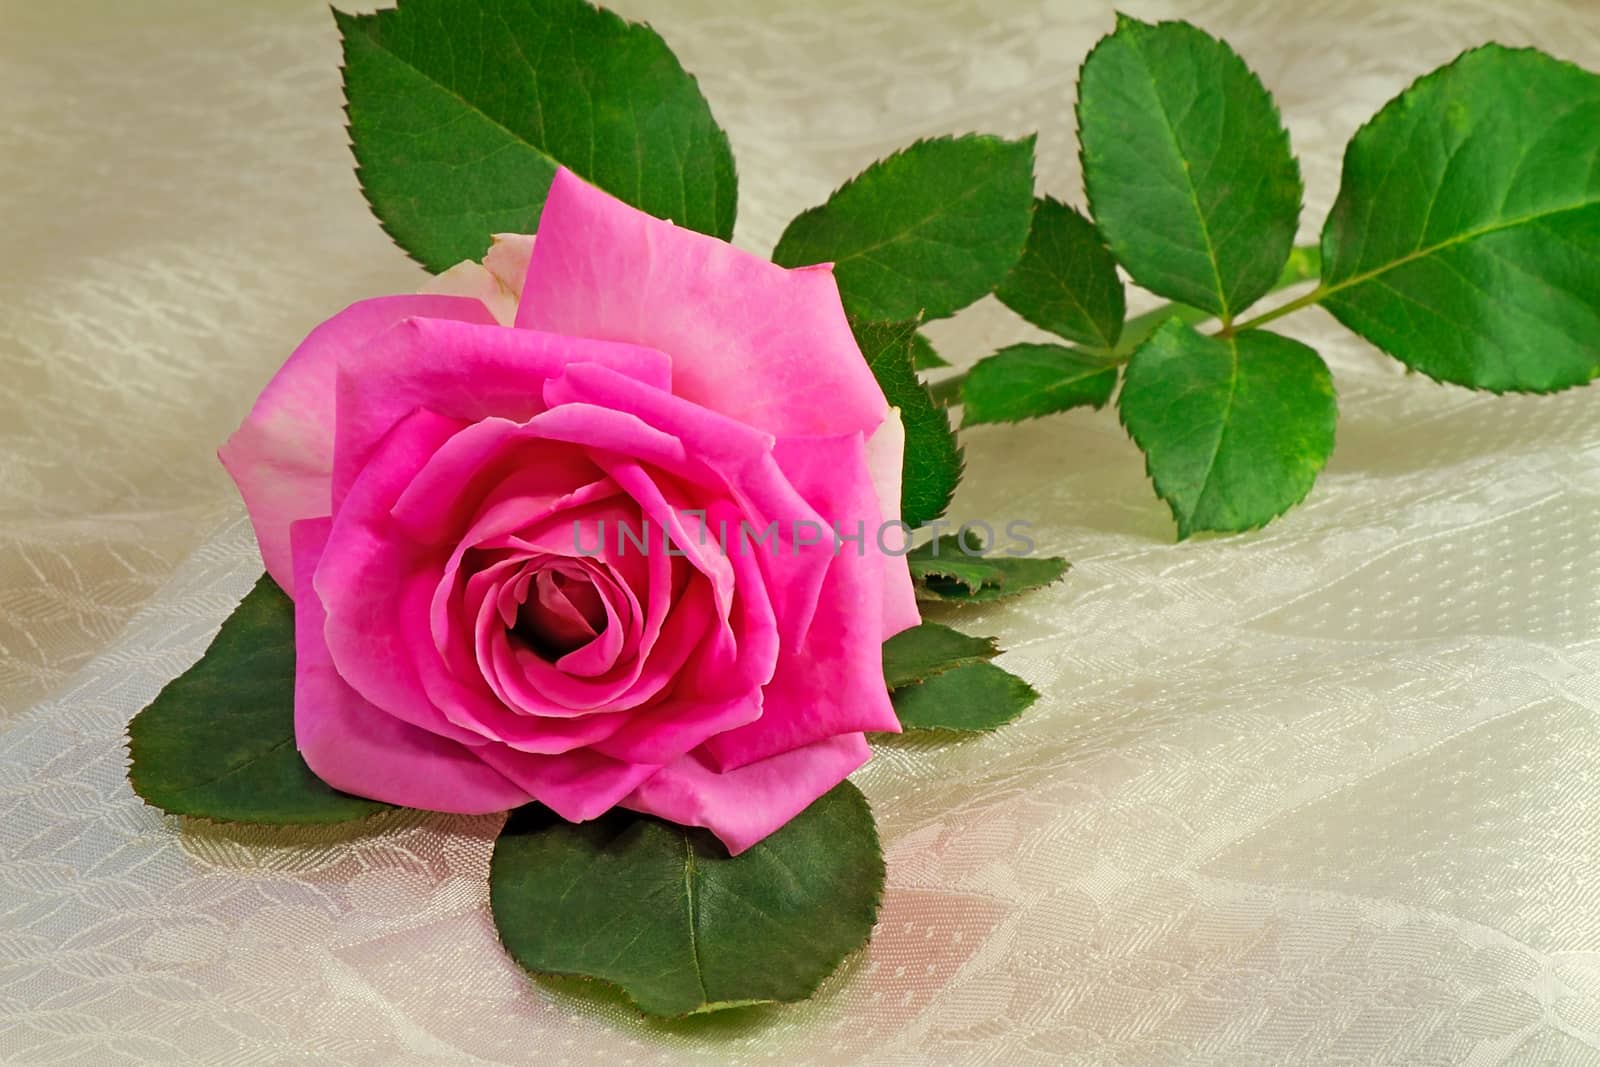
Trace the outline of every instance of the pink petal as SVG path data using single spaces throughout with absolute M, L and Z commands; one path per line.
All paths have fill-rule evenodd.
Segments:
M 471 325 L 439 319 L 413 318 L 400 323 L 338 361 L 337 420 L 333 465 L 332 504 L 335 512 L 383 436 L 406 415 L 420 408 L 471 423 L 493 417 L 520 423 L 543 409 L 542 385 L 572 362 L 593 361 L 661 386 L 671 373 L 665 355 L 635 346 L 577 339 L 530 331 Z
M 733 597 L 722 613 L 722 625 L 714 640 L 707 641 L 698 654 L 688 661 L 674 684 L 668 707 L 738 698 L 745 693 L 758 691 L 771 680 L 781 648 L 778 623 L 759 558 L 760 550 L 747 552 L 731 546 L 725 557 L 733 572 Z M 733 503 L 719 500 L 706 506 L 708 526 L 717 531 L 737 524 L 740 513 Z
M 757 720 L 761 716 L 762 698 L 759 688 L 730 699 L 714 701 L 702 699 L 670 699 L 661 705 L 635 711 L 614 734 L 592 746 L 595 751 L 624 761 L 661 764 L 670 763 L 701 745 L 708 738 Z
M 493 243 L 481 263 L 468 260 L 457 264 L 430 280 L 419 292 L 429 294 L 444 294 L 468 297 L 478 300 L 490 309 L 496 321 L 504 327 L 513 325 L 535 237 L 516 234 L 498 234 L 493 236 Z
M 313 581 L 328 616 L 324 630 L 328 648 L 339 673 L 360 695 L 391 714 L 425 730 L 468 743 L 481 742 L 481 736 L 450 721 L 425 690 L 414 651 L 400 625 L 402 592 L 414 576 L 438 574 L 447 553 L 441 549 L 419 545 L 403 534 L 388 512 L 419 468 L 460 428 L 459 422 L 419 410 L 400 422 L 386 438 L 332 523 L 330 535 Z M 416 623 L 427 632 L 427 603 L 424 599 Z
M 604 632 L 615 632 L 619 626 L 616 609 L 608 604 L 591 582 L 573 578 L 559 568 L 541 568 L 521 584 L 520 599 L 516 600 L 516 625 L 548 634 L 550 640 L 562 650 L 562 659 L 592 643 Z
M 418 290 L 420 294 L 457 296 L 477 300 L 488 309 L 497 323 L 502 326 L 512 326 L 514 322 L 518 297 L 507 290 L 496 276 L 483 264 L 469 260 L 458 263 L 431 279 Z
M 541 754 L 563 753 L 604 738 L 623 723 L 621 714 L 585 716 L 581 721 L 555 721 L 516 714 L 488 688 L 475 657 L 467 653 L 457 672 L 441 652 L 433 627 L 434 602 L 454 546 L 418 543 L 394 516 L 396 503 L 435 456 L 463 435 L 494 429 L 488 422 L 469 427 L 422 409 L 404 419 L 381 443 L 337 514 L 315 581 L 327 611 L 326 640 L 341 674 L 364 698 L 414 725 L 471 744 L 486 738 Z M 666 612 L 664 593 L 657 608 L 657 625 Z M 449 638 L 468 622 L 454 619 Z
M 330 476 L 333 464 L 337 360 L 408 317 L 421 316 L 491 324 L 495 319 L 480 302 L 452 296 L 417 295 L 388 297 L 358 302 L 318 326 L 294 351 L 259 396 L 243 423 L 219 450 L 219 458 L 236 483 L 250 515 L 268 572 L 291 596 L 295 588 L 288 528 L 294 520 L 328 515 L 331 510 Z
M 568 821 L 579 822 L 595 818 L 609 810 L 658 770 L 657 766 L 619 761 L 586 749 L 553 756 L 519 752 L 504 746 L 485 745 L 482 758 L 518 786 Z
M 753 555 L 735 551 L 726 556 L 735 573 L 733 605 L 724 629 L 732 633 L 726 644 L 706 640 L 676 673 L 669 693 L 658 703 L 635 710 L 617 731 L 594 746 L 597 751 L 633 762 L 668 763 L 715 736 L 756 721 L 761 716 L 764 697 L 761 688 L 771 679 L 780 649 L 777 628 L 758 562 Z M 737 513 L 729 502 L 710 504 L 707 517 L 713 528 Z
M 735 856 L 774 832 L 839 783 L 870 757 L 870 750 L 860 733 L 825 739 L 721 774 L 700 752 L 691 753 L 658 771 L 622 800 L 620 806 L 681 824 L 707 827 Z
M 900 521 L 905 431 L 898 409 L 891 409 L 890 414 L 866 442 L 865 450 L 869 473 L 884 525 L 883 544 L 896 552 L 908 546 L 909 532 L 888 523 Z M 921 623 L 913 582 L 902 551 L 897 562 L 893 555 L 884 554 L 884 640 Z
M 745 551 L 759 559 L 784 641 L 798 644 L 808 628 L 828 565 L 827 552 L 787 550 L 797 543 L 797 525 L 810 524 L 812 531 L 826 526 L 825 521 L 792 486 L 771 455 L 772 439 L 708 410 L 594 365 L 575 366 L 546 386 L 546 397 L 553 407 L 536 420 L 545 435 L 636 458 L 686 480 L 728 488 L 744 505 L 744 514 L 731 517 L 725 538 L 721 526 L 711 531 L 731 551 Z M 774 522 L 778 547 L 769 550 L 755 541 Z
M 499 418 L 488 418 L 464 428 L 438 449 L 397 500 L 391 514 L 419 542 L 452 546 L 460 544 L 469 528 L 475 545 L 496 534 L 516 531 L 567 508 L 617 492 L 583 451 L 564 443 L 545 442 L 514 422 Z
M 590 571 L 585 580 L 589 583 L 587 597 L 593 597 L 604 617 L 602 628 L 584 644 L 562 655 L 556 664 L 563 672 L 582 677 L 596 677 L 604 674 L 616 666 L 633 627 L 632 610 L 636 600 L 615 575 L 585 559 L 584 564 Z M 565 598 L 584 621 L 591 618 L 592 608 L 579 603 L 573 585 L 569 584 L 556 595 Z M 557 612 L 564 610 L 557 605 L 548 609 Z M 544 594 L 540 588 L 541 605 Z
M 569 675 L 524 647 L 514 647 L 500 637 L 479 648 L 479 661 L 498 684 L 507 703 L 542 716 L 592 718 L 596 712 L 617 712 L 649 703 L 672 684 L 684 663 L 704 641 L 715 620 L 710 595 L 703 582 L 689 581 L 675 598 L 670 588 L 663 588 L 660 600 L 669 602 L 658 615 L 652 606 L 635 660 L 622 669 L 596 679 Z M 659 585 L 676 586 L 663 570 Z M 654 587 L 650 599 L 657 600 Z M 655 552 L 652 559 L 665 553 Z
M 484 258 L 483 265 L 515 300 L 520 300 L 535 240 L 535 236 L 509 233 L 493 235 L 491 246 Z
M 323 639 L 325 616 L 312 580 L 332 523 L 326 518 L 296 521 L 291 530 L 295 574 L 300 576 L 295 598 L 296 655 L 295 714 L 296 744 L 312 770 L 329 785 L 352 794 L 399 805 L 448 812 L 478 814 L 506 810 L 529 802 L 529 794 L 480 759 L 477 749 L 444 738 L 394 718 L 363 699 L 338 675 Z
M 646 345 L 671 355 L 674 393 L 775 435 L 870 432 L 882 421 L 888 406 L 850 332 L 831 271 L 824 269 L 785 270 L 721 241 L 658 220 L 593 187 L 563 168 L 557 172 L 548 193 L 517 317 L 518 327 Z
M 735 473 L 743 466 L 773 448 L 774 436 L 656 386 L 636 379 L 594 362 L 569 365 L 559 376 L 551 378 L 544 387 L 545 401 L 553 408 L 569 404 L 585 404 L 631 416 L 682 444 L 681 450 L 695 464 L 715 471 Z
M 765 688 L 762 719 L 708 740 L 702 750 L 713 766 L 726 771 L 837 735 L 864 732 L 898 732 L 900 728 L 886 692 L 881 662 L 885 566 L 906 566 L 902 559 L 888 559 L 877 552 L 874 534 L 879 518 L 876 496 L 866 473 L 864 447 L 859 435 L 781 441 L 776 453 L 779 464 L 816 510 L 843 531 L 853 533 L 859 524 L 866 532 L 863 543 L 841 542 L 828 570 L 812 623 L 801 646 L 782 649 L 774 676 Z

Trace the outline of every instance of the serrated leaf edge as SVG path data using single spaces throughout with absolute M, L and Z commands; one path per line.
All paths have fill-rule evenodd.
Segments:
M 970 142 L 989 143 L 999 146 L 1023 145 L 1027 148 L 1030 176 L 1037 165 L 1037 132 L 1013 139 L 994 134 L 970 132 L 963 134 L 951 134 L 920 138 L 888 155 L 879 158 L 833 189 L 822 202 L 804 210 L 792 218 L 774 245 L 772 259 L 774 263 L 791 269 L 812 265 L 800 263 L 784 263 L 778 256 L 792 229 L 826 210 L 835 199 L 884 166 L 917 150 L 933 144 Z M 1025 247 L 1032 220 L 1033 205 L 1030 200 L 1029 227 L 1025 229 L 1012 257 L 1013 268 Z M 915 321 L 922 323 L 926 316 L 926 309 L 920 309 Z M 905 232 L 910 233 L 928 221 L 924 219 Z M 892 321 L 860 316 L 864 321 Z M 962 309 L 956 307 L 951 314 Z
M 1301 494 L 1258 522 L 1234 527 L 1206 527 L 1193 525 L 1193 514 L 1185 515 L 1180 512 L 1175 502 L 1160 488 L 1153 469 L 1149 452 L 1128 424 L 1121 404 L 1122 394 L 1120 390 L 1117 398 L 1118 420 L 1143 457 L 1145 474 L 1157 496 L 1166 504 L 1177 525 L 1177 540 L 1181 542 L 1196 534 L 1205 533 L 1236 534 L 1249 533 L 1263 528 L 1300 504 L 1308 497 L 1326 464 L 1326 459 Z M 1155 329 L 1135 351 L 1127 364 L 1131 367 L 1138 354 L 1162 332 L 1176 325 L 1177 329 L 1199 333 L 1175 317 Z M 1228 342 L 1237 360 L 1237 346 L 1233 344 L 1233 338 L 1211 337 L 1201 334 L 1206 339 Z M 1330 457 L 1336 444 L 1337 432 L 1337 417 L 1331 430 Z M 1207 469 L 1207 485 L 1215 465 L 1215 454 Z M 1306 346 L 1321 361 L 1326 369 L 1326 363 L 1318 353 Z M 1264 330 L 1247 332 L 1272 333 Z
M 395 7 L 355 15 L 330 6 L 340 38 L 341 60 L 338 66 L 341 90 L 341 111 L 345 118 L 344 129 L 348 147 L 355 162 L 353 172 L 363 199 L 380 228 L 406 256 L 433 274 L 441 273 L 456 264 L 446 264 L 436 270 L 406 245 L 379 212 L 363 173 L 367 163 L 354 135 L 350 110 L 348 71 L 348 28 L 357 29 L 379 22 L 381 14 L 400 12 L 405 0 L 395 0 Z M 623 33 L 629 34 L 642 29 L 661 41 L 666 53 L 678 70 L 693 86 L 706 105 L 711 121 L 713 139 L 718 140 L 729 165 L 730 187 L 727 194 L 730 200 L 727 232 L 709 235 L 730 242 L 738 208 L 738 167 L 727 132 L 711 111 L 709 99 L 702 90 L 697 76 L 686 70 L 664 37 L 647 21 L 626 19 L 611 10 L 583 0 L 591 9 L 621 25 Z M 502 130 L 512 139 L 527 146 L 557 167 L 568 166 L 543 148 L 529 142 L 474 105 L 467 103 L 469 108 Z M 714 206 L 723 194 L 719 176 L 713 172 L 712 196 Z M 548 191 L 538 198 L 541 209 Z M 364 34 L 373 45 L 378 46 L 369 34 Z
M 1137 27 L 1150 28 L 1177 25 L 1194 31 L 1219 44 L 1239 61 L 1251 80 L 1266 98 L 1293 167 L 1299 194 L 1295 213 L 1297 225 L 1305 210 L 1305 180 L 1277 100 L 1266 87 L 1253 67 L 1226 41 L 1183 19 L 1170 19 L 1146 22 L 1118 10 L 1115 30 L 1101 38 L 1090 50 L 1080 66 L 1074 82 L 1074 133 L 1077 139 L 1079 161 L 1086 203 L 1089 207 L 1088 217 L 1107 244 L 1117 262 L 1127 269 L 1123 257 L 1098 223 L 1092 197 L 1089 192 L 1087 176 L 1091 165 L 1083 137 L 1082 75 L 1094 53 L 1123 30 Z M 1238 307 L 1215 313 L 1230 319 L 1254 306 L 1271 291 L 1270 284 L 1268 289 Z M 1276 269 L 1281 273 L 1295 249 L 1292 235 L 1283 260 Z M 1211 258 L 1214 274 L 1217 269 L 1214 254 Z M 1226 305 L 1226 298 L 1219 292 L 1219 301 Z M 1172 299 L 1170 294 L 1157 293 Z

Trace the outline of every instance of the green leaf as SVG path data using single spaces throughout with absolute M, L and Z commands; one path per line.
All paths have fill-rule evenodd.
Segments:
M 1029 323 L 1067 339 L 1107 350 L 1114 348 L 1121 333 L 1125 312 L 1125 295 L 1116 264 L 1093 223 L 1071 207 L 1048 197 L 1037 200 L 1030 232 L 1022 257 L 996 291 L 997 298 Z
M 1586 383 L 1600 371 L 1600 165 L 1595 161 L 1600 128 L 1600 77 L 1536 51 L 1490 46 L 1471 51 L 1412 85 L 1356 134 L 1345 155 L 1342 188 L 1323 232 L 1323 304 L 1345 325 L 1415 370 L 1438 380 L 1486 390 L 1544 392 Z
M 129 723 L 130 782 L 135 792 L 148 803 L 170 813 L 213 819 L 285 825 L 333 823 L 363 818 L 389 806 L 340 793 L 319 780 L 299 755 L 294 742 L 294 605 L 269 577 L 263 577 L 228 619 L 199 662 L 173 681 Z
M 1104 357 L 1049 344 L 1018 344 L 1007 347 L 973 365 L 962 388 L 963 426 L 1020 421 L 1084 406 L 1099 408 L 1108 402 L 1117 382 L 1118 369 Z
M 998 654 L 999 650 L 994 639 L 968 635 L 937 623 L 924 622 L 919 625 L 896 635 L 885 642 L 883 650 L 885 681 L 891 691 L 965 665 L 986 660 Z
M 1079 86 L 1078 117 L 1084 179 L 1095 222 L 1131 278 L 1150 291 L 1230 319 L 1270 290 L 1285 265 L 1296 232 L 1302 193 L 1300 174 L 1274 103 L 1256 76 L 1226 44 L 1183 22 L 1148 24 L 1123 16 L 1115 32 L 1101 41 L 1084 62 Z
M 832 261 L 846 311 L 856 317 L 884 321 L 944 318 L 993 291 L 1017 262 L 1029 230 L 1032 207 L 1034 137 L 1011 142 L 990 136 L 970 135 L 922 141 L 878 162 L 837 190 L 823 205 L 804 212 L 791 222 L 774 251 L 773 260 L 786 268 Z
M 962 457 L 945 408 L 937 406 L 912 367 L 916 323 L 873 323 L 856 320 L 851 323 L 859 346 L 890 405 L 899 409 L 905 432 L 901 502 L 902 520 L 913 528 L 938 518 L 948 506 L 962 475 Z
M 925 336 L 920 333 L 915 333 L 912 340 L 912 360 L 914 369 L 921 370 L 937 368 L 949 366 L 948 362 L 942 358 Z
M 560 164 L 635 206 L 684 226 L 727 239 L 734 223 L 736 180 L 730 147 L 695 83 L 656 32 L 578 0 L 404 0 L 398 8 L 357 16 L 334 12 L 343 39 L 344 79 L 349 129 L 363 192 L 386 231 L 413 257 L 436 273 L 464 259 L 480 258 L 496 232 L 534 233 L 551 178 Z
M 960 535 L 946 535 L 913 549 L 906 557 L 920 600 L 971 603 L 998 601 L 1049 585 L 1061 579 L 1070 567 L 1067 561 L 1057 557 L 1035 557 L 1027 555 L 982 554 L 982 545 L 970 552 L 963 551 Z
M 1039 694 L 1023 680 L 987 661 L 961 667 L 895 691 L 890 697 L 902 726 L 906 731 L 932 729 L 966 732 L 990 731 L 1012 721 L 1037 700 Z
M 521 966 L 536 973 L 593 977 L 619 986 L 645 1013 L 676 1016 L 753 1004 L 806 999 L 848 953 L 865 943 L 874 924 L 886 874 L 870 809 L 857 788 L 845 781 L 773 834 L 734 858 L 710 833 L 619 810 L 589 822 L 570 825 L 536 804 L 513 813 L 496 844 L 490 868 L 490 904 L 504 947 Z
M 1177 521 L 1180 540 L 1200 531 L 1242 531 L 1260 527 L 1306 497 L 1333 448 L 1337 410 L 1331 375 L 1318 354 L 1303 344 L 1275 334 L 1253 329 L 1230 338 L 1206 337 L 1175 320 L 1155 332 L 1135 354 L 1126 369 L 1119 404 L 1123 424 L 1146 457 L 1148 474 Z

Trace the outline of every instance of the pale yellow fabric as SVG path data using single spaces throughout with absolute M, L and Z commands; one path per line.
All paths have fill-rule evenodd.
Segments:
M 1333 364 L 1343 407 L 1337 454 L 1308 505 L 1258 535 L 1179 545 L 1111 411 L 966 434 L 969 478 L 957 514 L 1032 520 L 1042 549 L 1078 562 L 1065 585 L 964 619 L 1010 649 L 1003 661 L 1045 694 L 1018 726 L 962 745 L 892 742 L 859 777 L 881 818 L 890 884 L 876 939 L 807 1005 L 671 1026 L 643 1023 L 622 1004 L 530 982 L 497 951 L 483 882 L 496 819 L 391 818 L 374 837 L 183 826 L 139 805 L 122 781 L 121 723 L 194 658 L 259 570 L 248 527 L 212 452 L 295 340 L 345 302 L 422 282 L 366 214 L 344 148 L 335 35 L 324 4 L 310 0 L 0 0 L 0 843 L 0 1060 L 8 1063 L 683 1064 L 1600 1063 L 1600 602 L 1600 395 L 1495 400 L 1409 378 L 1315 311 L 1292 322 Z M 888 148 L 950 130 L 1039 131 L 1045 190 L 1080 198 L 1070 107 L 1078 60 L 1112 19 L 1101 0 L 747 3 L 618 0 L 622 11 L 655 20 L 702 82 L 741 162 L 741 243 L 766 251 L 788 218 Z M 1278 94 L 1308 179 L 1307 239 L 1335 194 L 1342 143 L 1376 107 L 1420 73 L 1485 38 L 1537 44 L 1600 69 L 1600 6 L 1589 0 L 1423 2 L 1122 0 L 1133 14 L 1190 16 L 1233 40 Z M 963 363 L 1028 333 L 994 306 L 935 331 L 945 352 Z

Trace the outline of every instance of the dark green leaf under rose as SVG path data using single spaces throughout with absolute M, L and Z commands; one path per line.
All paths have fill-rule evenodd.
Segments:
M 263 576 L 228 619 L 200 660 L 172 682 L 129 723 L 130 784 L 146 802 L 170 813 L 211 819 L 281 825 L 303 825 L 345 822 L 388 810 L 388 805 L 343 794 L 323 783 L 307 766 L 294 745 L 294 605 L 270 578 Z
M 935 675 L 922 682 L 896 689 L 890 696 L 904 730 L 945 730 L 959 732 L 987 732 L 1013 721 L 1038 699 L 1038 694 L 1028 683 L 991 663 L 977 662 Z
M 619 810 L 584 824 L 568 824 L 537 804 L 514 812 L 495 846 L 490 871 L 490 903 L 502 942 L 511 956 L 532 973 L 594 977 L 619 986 L 645 1013 L 678 1016 L 747 1005 L 801 1000 L 871 935 L 886 875 L 871 812 L 857 788 L 845 781 L 773 834 L 734 858 L 709 832 Z
M 938 623 L 924 621 L 919 625 L 894 636 L 885 643 L 883 651 L 885 683 L 891 691 L 966 665 L 987 660 L 998 654 L 999 650 L 994 639 L 965 634 Z
M 1346 152 L 1341 190 L 1323 231 L 1323 305 L 1345 325 L 1412 368 L 1441 381 L 1487 390 L 1544 392 L 1588 383 L 1600 368 L 1600 77 L 1536 51 L 1487 45 L 1418 81 L 1358 132 Z
M 1034 137 L 1013 142 L 982 134 L 922 141 L 874 164 L 833 193 L 826 202 L 799 215 L 790 223 L 773 253 L 774 261 L 788 268 L 831 261 L 846 310 L 853 316 L 880 321 L 935 319 L 949 315 L 993 291 L 1017 262 L 1027 236 L 1032 212 Z
M 1167 502 L 1177 522 L 1180 540 L 1201 531 L 1236 532 L 1258 528 L 1305 498 L 1333 448 L 1337 409 L 1331 375 L 1318 354 L 1301 343 L 1261 330 L 1250 330 L 1228 338 L 1205 336 L 1177 320 L 1154 332 L 1128 363 L 1119 400 L 1121 420 L 1146 457 L 1147 470 L 1159 495 Z
M 350 136 L 363 192 L 382 225 L 401 247 L 433 272 L 482 256 L 495 232 L 534 233 L 551 177 L 560 164 L 638 208 L 687 227 L 726 239 L 732 235 L 737 185 L 731 151 L 696 83 L 654 31 L 578 0 L 402 0 L 398 7 L 369 15 L 335 13 L 344 48 L 344 80 Z
M 935 404 L 925 384 L 917 377 L 912 364 L 917 323 L 875 323 L 856 320 L 851 323 L 857 342 L 889 404 L 899 410 L 905 433 L 901 502 L 902 520 L 914 528 L 939 517 L 948 506 L 962 475 L 962 458 L 946 409 Z
M 913 549 L 907 556 L 918 599 L 937 602 L 980 603 L 997 601 L 1049 585 L 1061 579 L 1070 567 L 1067 561 L 1058 557 L 1010 556 L 1001 553 L 980 554 L 982 546 L 968 542 L 971 553 L 962 551 L 962 541 L 958 535 L 946 535 Z
M 1230 319 L 1270 290 L 1287 261 L 1297 227 L 1302 193 L 1301 177 L 1275 104 L 1254 73 L 1225 43 L 1182 21 L 1149 24 L 1121 15 L 1115 32 L 1100 42 L 1085 60 L 1080 79 L 1077 110 L 1085 186 L 1096 225 L 1123 267 L 1144 289 Z

